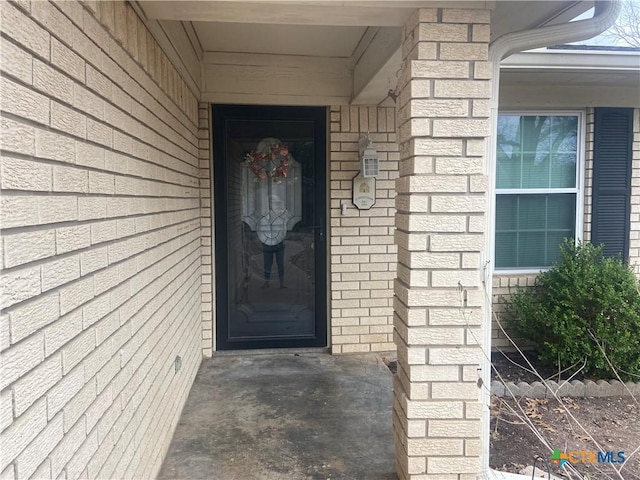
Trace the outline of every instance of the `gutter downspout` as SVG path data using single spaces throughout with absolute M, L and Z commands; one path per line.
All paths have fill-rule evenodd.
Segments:
M 489 183 L 487 190 L 489 208 L 487 214 L 487 237 L 484 259 L 485 311 L 484 347 L 491 345 L 493 263 L 494 237 L 492 233 L 495 225 L 495 183 L 494 178 L 497 147 L 496 141 L 499 100 L 500 72 L 500 62 L 507 56 L 517 52 L 563 43 L 568 43 L 591 38 L 605 31 L 616 21 L 622 6 L 621 0 L 596 0 L 593 18 L 505 34 L 492 42 L 489 47 L 489 60 L 492 64 L 490 123 L 490 136 L 485 148 L 486 166 L 486 173 Z M 496 476 L 489 467 L 489 411 L 488 406 L 489 394 L 483 388 L 485 407 L 483 413 L 483 476 L 490 479 Z M 491 377 L 490 352 L 485 348 L 486 353 L 482 368 L 483 384 L 490 389 Z M 514 476 L 513 478 L 528 478 L 523 476 Z

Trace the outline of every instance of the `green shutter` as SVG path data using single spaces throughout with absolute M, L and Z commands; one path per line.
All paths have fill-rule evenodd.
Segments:
M 608 256 L 621 255 L 623 259 L 628 259 L 630 230 L 630 209 L 632 162 L 633 120 L 633 108 L 595 108 L 595 115 L 592 228 L 591 239 L 594 245 L 604 244 L 604 253 Z

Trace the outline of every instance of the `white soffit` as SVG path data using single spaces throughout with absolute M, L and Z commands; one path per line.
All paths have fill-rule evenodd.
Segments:
M 365 31 L 367 27 L 321 26 L 234 23 L 208 22 L 192 22 L 204 51 L 292 55 L 301 55 L 327 57 L 350 57 Z

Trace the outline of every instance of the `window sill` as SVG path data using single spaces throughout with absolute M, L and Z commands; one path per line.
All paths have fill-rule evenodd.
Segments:
M 515 269 L 493 270 L 493 276 L 521 275 L 534 276 L 547 271 L 552 267 L 544 267 L 546 268 L 526 269 Z

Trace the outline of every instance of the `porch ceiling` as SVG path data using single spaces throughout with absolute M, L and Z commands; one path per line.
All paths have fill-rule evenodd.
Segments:
M 170 55 L 171 59 L 190 79 L 205 101 L 248 103 L 258 101 L 267 102 L 266 96 L 278 92 L 273 102 L 286 103 L 341 103 L 376 104 L 385 99 L 390 88 L 394 88 L 400 64 L 401 28 L 413 10 L 421 7 L 492 8 L 492 37 L 496 38 L 506 33 L 567 20 L 591 7 L 591 1 L 447 1 L 370 0 L 366 1 L 264 0 L 245 1 L 241 0 L 186 1 L 138 1 L 136 6 Z M 295 92 L 285 95 L 286 82 L 266 88 L 263 99 L 255 91 L 255 81 L 235 81 L 242 64 L 257 67 L 259 76 L 277 79 L 281 73 L 296 84 Z M 330 78 L 334 81 L 323 91 L 316 79 Z M 303 82 L 308 93 L 299 88 Z M 229 91 L 219 91 L 221 85 Z M 231 62 L 228 54 L 234 55 Z

